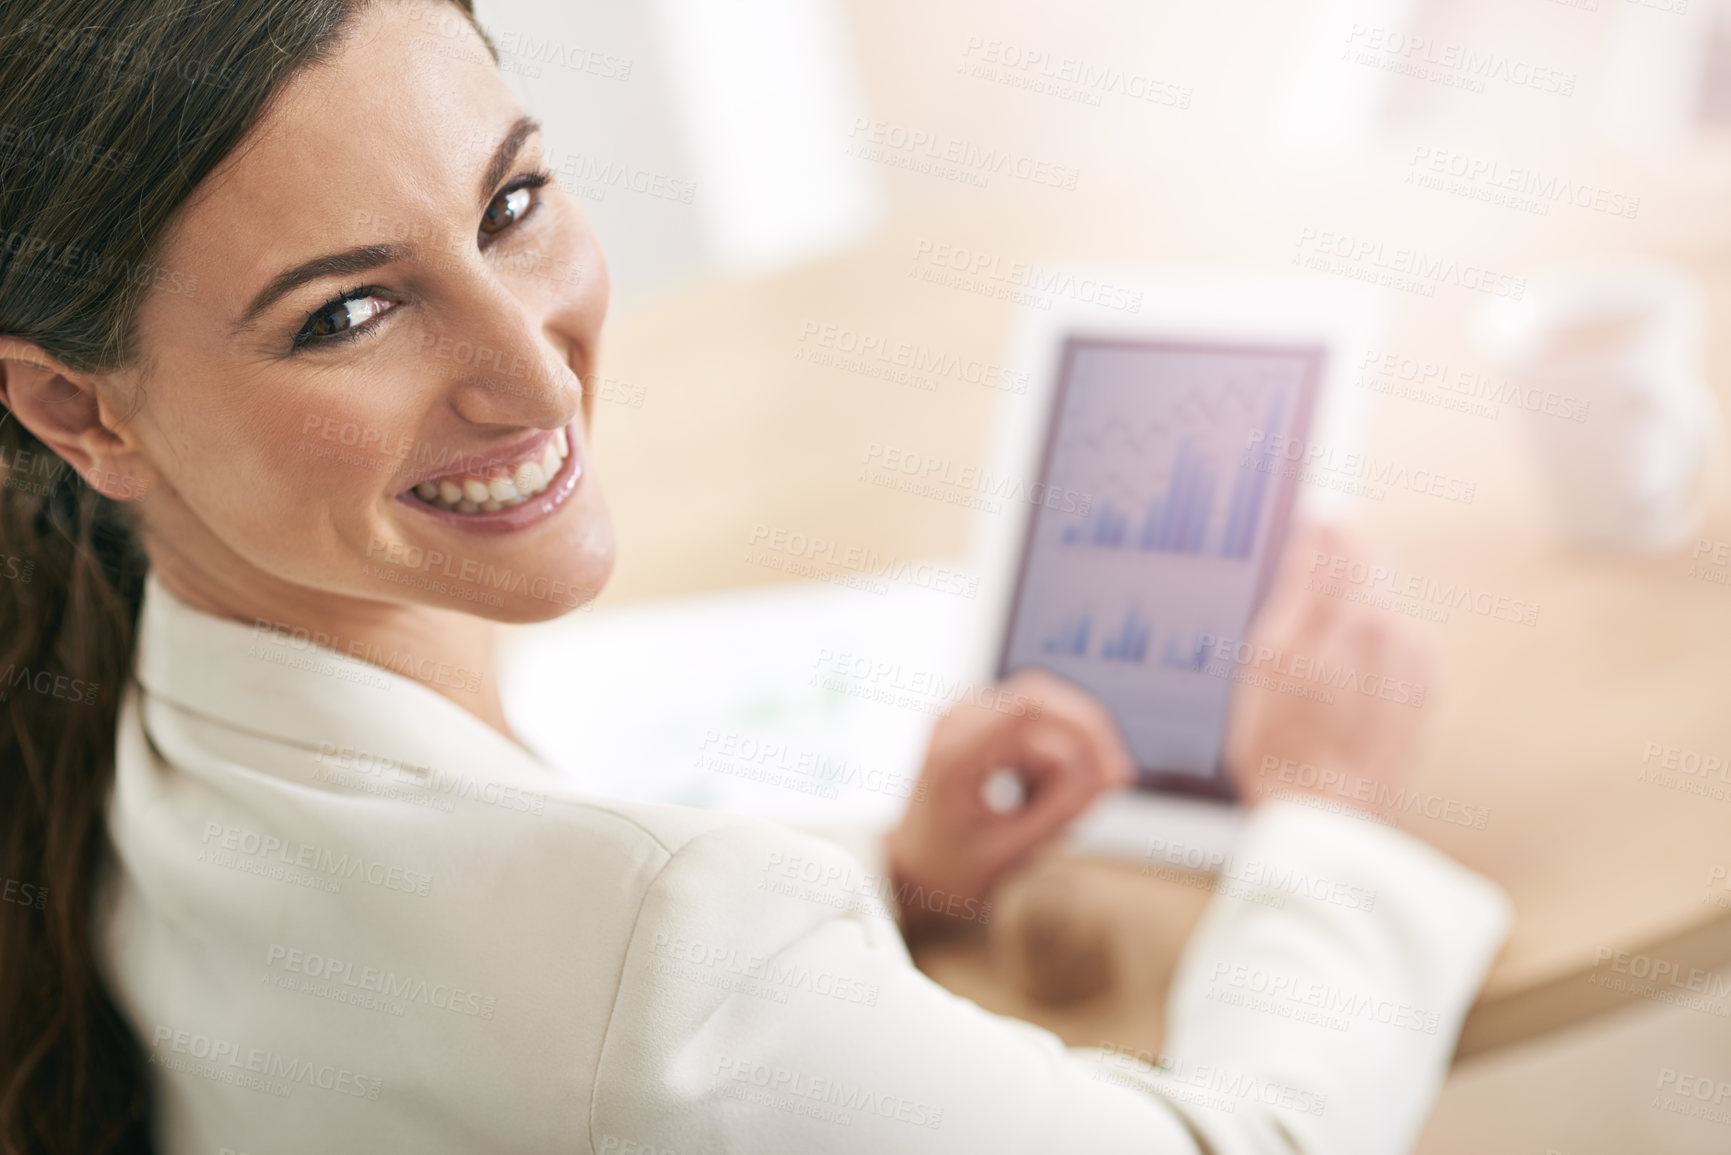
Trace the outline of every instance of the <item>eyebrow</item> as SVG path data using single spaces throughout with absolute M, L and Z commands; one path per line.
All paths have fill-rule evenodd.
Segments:
M 352 275 L 403 259 L 411 252 L 406 246 L 378 242 L 311 259 L 278 274 L 255 296 L 233 328 L 237 332 L 245 330 L 264 312 L 288 294 L 306 283 L 331 276 Z M 481 178 L 478 205 L 483 210 L 492 199 L 496 188 L 510 170 L 526 140 L 541 129 L 540 122 L 526 115 L 515 120 L 493 152 Z
M 528 138 L 541 130 L 541 123 L 531 116 L 525 115 L 518 118 L 510 127 L 504 137 L 496 147 L 483 174 L 478 193 L 478 205 L 483 211 L 493 197 L 498 186 L 515 162 L 517 155 Z
M 325 277 L 352 274 L 372 269 L 403 258 L 409 250 L 401 246 L 383 243 L 362 246 L 312 259 L 278 274 L 253 300 L 234 328 L 236 332 L 247 329 L 257 317 L 283 297 L 302 285 Z

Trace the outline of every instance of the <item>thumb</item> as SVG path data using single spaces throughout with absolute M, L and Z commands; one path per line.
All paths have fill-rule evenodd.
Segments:
M 1026 734 L 1021 759 L 1021 773 L 1028 792 L 1023 807 L 1000 818 L 989 826 L 986 840 L 992 857 L 1005 867 L 1057 835 L 1105 790 L 1116 785 L 1115 780 L 1098 772 L 1088 745 L 1081 737 L 1058 727 L 1042 727 Z

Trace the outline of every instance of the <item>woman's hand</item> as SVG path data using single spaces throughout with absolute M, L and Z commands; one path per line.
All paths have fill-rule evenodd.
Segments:
M 1433 662 L 1409 626 L 1392 614 L 1318 590 L 1335 558 L 1368 565 L 1374 560 L 1361 545 L 1336 528 L 1314 527 L 1296 533 L 1286 552 L 1281 574 L 1248 639 L 1256 655 L 1273 653 L 1275 668 L 1323 671 L 1322 680 L 1307 686 L 1273 674 L 1280 687 L 1241 682 L 1235 690 L 1225 758 L 1242 797 L 1252 805 L 1271 795 L 1297 796 L 1296 800 L 1357 809 L 1386 820 L 1395 814 L 1414 766 L 1430 696 Z M 1333 701 L 1320 701 L 1281 689 L 1323 689 Z M 1328 671 L 1353 671 L 1357 685 L 1332 678 Z
M 1042 670 L 1027 670 L 1004 681 L 995 697 L 1006 706 L 1003 712 L 971 701 L 952 710 L 935 727 L 915 799 L 884 843 L 904 930 L 939 924 L 946 917 L 977 918 L 983 900 L 999 877 L 1060 831 L 1103 792 L 1128 786 L 1135 776 L 1133 762 L 1108 711 L 1088 693 Z M 1005 812 L 987 803 L 986 784 L 1000 768 L 1013 771 L 1022 783 L 1022 804 Z

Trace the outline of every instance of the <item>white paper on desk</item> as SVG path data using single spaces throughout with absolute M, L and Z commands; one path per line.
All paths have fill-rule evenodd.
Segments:
M 695 805 L 802 823 L 889 823 L 902 811 L 917 776 L 930 728 L 963 688 L 957 655 L 974 606 L 966 598 L 891 584 L 883 595 L 818 582 L 788 584 L 575 613 L 551 624 L 512 631 L 502 658 L 502 683 L 510 724 L 526 743 L 590 790 L 619 798 Z

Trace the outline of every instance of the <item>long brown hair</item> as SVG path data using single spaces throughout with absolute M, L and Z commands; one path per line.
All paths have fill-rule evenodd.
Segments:
M 121 694 L 130 675 L 145 563 L 127 507 L 97 492 L 0 407 L 0 1155 L 92 1155 L 149 1151 L 149 1109 L 143 1052 L 102 986 L 94 957 L 93 891 L 107 851 L 104 822 Z M 30 341 L 77 372 L 104 372 L 131 364 L 137 355 L 134 314 L 152 288 L 196 293 L 196 284 L 157 263 L 164 236 L 193 190 L 243 140 L 293 73 L 329 55 L 361 0 L 5 0 L 0 6 L 0 333 Z M 471 21 L 473 0 L 452 0 Z

